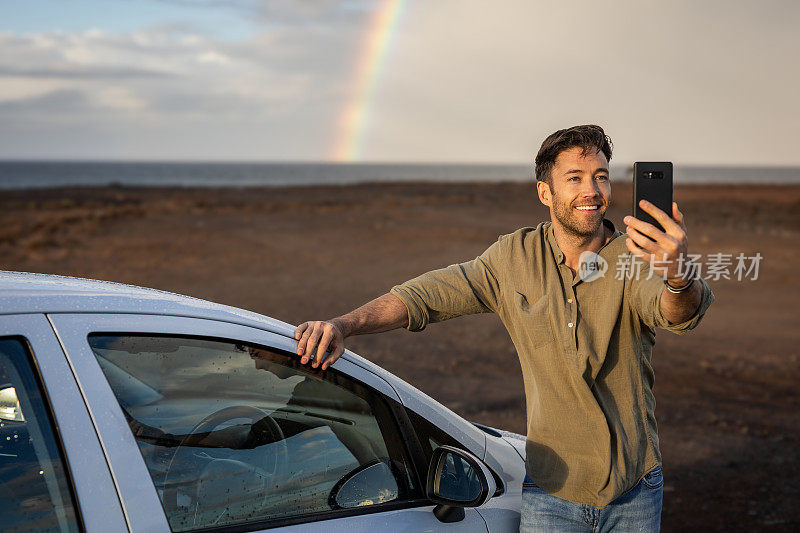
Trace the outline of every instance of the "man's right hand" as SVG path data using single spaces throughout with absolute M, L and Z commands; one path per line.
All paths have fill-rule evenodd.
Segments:
M 311 361 L 312 367 L 316 368 L 322 365 L 322 370 L 326 369 L 342 355 L 345 349 L 343 332 L 340 325 L 333 321 L 309 321 L 299 325 L 295 331 L 295 339 L 298 340 L 297 353 L 301 358 L 301 363 L 305 364 Z M 323 359 L 327 351 L 331 351 L 327 358 Z
M 392 294 L 387 293 L 346 314 L 327 321 L 311 321 L 302 323 L 295 331 L 295 338 L 298 342 L 297 353 L 301 358 L 302 365 L 311 362 L 314 369 L 322 365 L 322 370 L 326 369 L 342 355 L 345 349 L 344 338 L 353 335 L 382 332 L 408 325 L 408 313 L 405 305 L 400 298 Z M 325 358 L 326 351 L 331 353 Z

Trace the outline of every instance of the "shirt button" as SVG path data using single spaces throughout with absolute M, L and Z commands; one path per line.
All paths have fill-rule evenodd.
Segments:
M 569 324 L 568 322 L 568 327 L 572 328 L 573 327 L 573 323 L 571 321 Z
M 567 300 L 568 303 L 572 303 L 573 301 L 571 298 Z

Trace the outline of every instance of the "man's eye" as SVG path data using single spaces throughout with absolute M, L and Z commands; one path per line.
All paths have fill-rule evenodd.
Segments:
M 575 176 L 568 178 L 568 181 L 579 181 L 580 179 L 579 177 Z
M 609 178 L 607 175 L 599 175 L 595 177 L 597 178 L 595 179 L 603 181 L 610 179 Z

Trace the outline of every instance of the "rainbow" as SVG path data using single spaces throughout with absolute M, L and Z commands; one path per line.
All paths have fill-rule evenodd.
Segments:
M 365 138 L 368 130 L 371 103 L 382 69 L 386 55 L 394 36 L 406 0 L 383 0 L 383 4 L 375 12 L 370 22 L 362 55 L 357 65 L 353 96 L 341 114 L 336 142 L 331 155 L 333 161 L 344 162 L 358 161 L 361 157 Z

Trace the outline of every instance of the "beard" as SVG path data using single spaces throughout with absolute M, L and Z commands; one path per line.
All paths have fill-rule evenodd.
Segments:
M 554 217 L 568 233 L 581 238 L 588 238 L 596 235 L 600 227 L 602 226 L 603 216 L 606 209 L 606 204 L 602 199 L 592 200 L 601 205 L 595 212 L 580 212 L 570 203 L 553 194 L 552 196 L 553 214 Z M 581 202 L 584 204 L 588 202 Z

